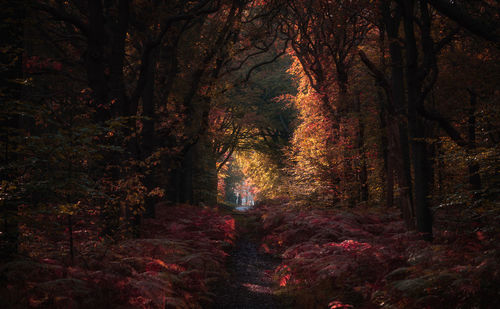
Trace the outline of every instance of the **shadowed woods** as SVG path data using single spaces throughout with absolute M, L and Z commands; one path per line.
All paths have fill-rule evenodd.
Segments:
M 499 295 L 500 177 L 499 1 L 488 0 L 264 0 L 115 0 L 19 0 L 0 3 L 0 248 L 0 306 L 11 308 L 201 308 L 217 307 L 354 308 L 494 308 Z

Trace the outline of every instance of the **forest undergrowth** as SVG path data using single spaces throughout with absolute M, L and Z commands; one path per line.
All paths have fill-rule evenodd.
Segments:
M 140 230 L 140 237 L 113 242 L 85 235 L 90 229 L 86 220 L 77 221 L 74 226 L 74 261 L 67 254 L 37 244 L 55 242 L 54 248 L 65 247 L 41 231 L 25 231 L 26 235 L 37 232 L 38 237 L 29 243 L 31 255 L 0 266 L 1 294 L 3 305 L 11 308 L 201 308 L 225 302 L 217 299 L 215 287 L 228 280 L 240 280 L 229 277 L 227 262 L 237 236 L 261 246 L 257 259 L 266 254 L 275 256 L 282 264 L 267 271 L 278 289 L 268 291 L 279 299 L 283 308 L 494 308 L 500 296 L 496 287 L 500 284 L 498 230 L 493 222 L 454 222 L 452 213 L 443 213 L 436 217 L 435 239 L 431 242 L 424 241 L 418 233 L 407 230 L 397 210 L 377 208 L 335 209 L 297 208 L 285 201 L 276 201 L 262 204 L 243 214 L 231 214 L 226 210 L 181 205 L 158 208 L 157 219 L 144 219 Z M 243 282 L 231 282 L 239 286 Z M 237 298 L 232 304 L 238 305 Z
M 84 236 L 74 240 L 75 256 L 73 263 L 68 259 L 68 255 L 50 247 L 38 248 L 38 244 L 56 242 L 52 239 L 44 239 L 44 231 L 37 231 L 37 240 L 30 243 L 33 248 L 25 248 L 31 255 L 0 266 L 0 296 L 3 308 L 199 308 L 212 299 L 210 285 L 227 274 L 224 269 L 224 262 L 235 236 L 234 219 L 215 210 L 185 205 L 162 207 L 158 211 L 156 219 L 145 219 L 142 225 L 140 237 L 114 242 L 107 241 L 86 235 L 90 229 L 86 220 L 82 220 L 76 223 L 72 234 Z M 65 247 L 61 244 L 55 248 Z
M 296 209 L 284 203 L 259 206 L 252 212 L 260 217 L 264 235 L 261 250 L 282 257 L 282 263 L 274 272 L 280 286 L 279 293 L 286 302 L 285 306 L 291 308 L 342 308 L 496 308 L 500 295 L 497 288 L 500 283 L 498 229 L 495 224 L 465 222 L 461 225 L 451 222 L 449 213 L 436 216 L 435 238 L 433 242 L 424 241 L 418 233 L 407 230 L 397 210 L 385 209 L 328 210 L 320 209 Z

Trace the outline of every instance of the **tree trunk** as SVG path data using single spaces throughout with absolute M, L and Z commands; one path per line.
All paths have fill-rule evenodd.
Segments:
M 155 149 L 156 144 L 155 123 L 155 111 L 154 96 L 155 86 L 156 54 L 154 51 L 150 56 L 151 58 L 148 63 L 147 78 L 145 86 L 143 91 L 142 98 L 143 116 L 142 120 L 143 126 L 141 134 L 141 154 L 142 160 L 145 160 L 151 156 Z M 147 196 L 145 199 L 145 217 L 154 218 L 155 214 L 155 205 L 157 201 L 154 197 Z M 145 185 L 150 192 L 156 186 L 154 170 L 150 169 L 149 173 L 145 177 Z
M 350 135 L 347 124 L 340 125 L 343 121 L 346 122 L 346 117 L 349 110 L 350 103 L 358 104 L 351 101 L 348 95 L 348 72 L 342 62 L 336 62 L 337 81 L 337 85 L 339 89 L 338 99 L 336 103 L 338 110 L 336 118 L 339 120 L 335 120 L 340 128 L 340 135 L 347 141 L 352 141 L 353 147 L 356 147 L 356 142 Z M 345 190 L 348 191 L 347 203 L 349 207 L 354 207 L 359 200 L 360 197 L 359 192 L 356 188 L 356 175 L 354 171 L 354 166 L 355 162 L 352 158 L 354 155 L 350 150 L 345 149 L 343 153 L 343 177 Z
M 361 113 L 361 107 L 360 96 L 361 95 L 357 94 L 356 103 L 356 111 L 358 118 L 358 136 L 357 140 L 358 158 L 358 165 L 359 173 L 358 171 L 359 189 L 359 197 L 361 202 L 367 202 L 369 195 L 367 179 L 368 178 L 367 171 L 366 152 L 365 154 L 364 144 L 365 132 L 364 123 L 360 113 Z
M 89 26 L 88 43 L 85 60 L 87 71 L 87 78 L 92 91 L 93 105 L 97 107 L 96 121 L 102 122 L 110 118 L 110 113 L 108 109 L 108 89 L 105 74 L 104 56 L 105 36 L 105 32 L 103 10 L 101 1 L 88 1 L 88 24 Z
M 393 157 L 394 167 L 398 180 L 399 188 L 399 202 L 403 217 L 408 228 L 414 228 L 413 218 L 414 216 L 413 206 L 411 174 L 409 152 L 408 130 L 404 115 L 406 111 L 403 62 L 402 50 L 399 42 L 399 27 L 401 19 L 401 8 L 397 5 L 394 16 L 391 14 L 390 3 L 384 1 L 382 4 L 383 19 L 385 24 L 389 41 L 389 51 L 391 59 L 391 79 L 390 84 L 393 104 L 395 112 L 388 123 L 388 139 L 389 149 L 395 149 L 394 153 L 389 155 Z
M 8 1 L 0 5 L 0 16 L 3 24 L 0 30 L 1 41 L 0 46 L 3 51 L 0 59 L 2 67 L 0 74 L 0 90 L 2 101 L 2 107 L 9 105 L 14 106 L 23 101 L 25 87 L 16 81 L 23 79 L 23 55 L 27 49 L 24 40 L 29 15 L 26 9 L 29 5 L 24 1 Z M 15 162 L 21 159 L 18 155 L 17 149 L 19 145 L 13 142 L 20 139 L 16 135 L 21 134 L 20 130 L 23 126 L 23 117 L 20 113 L 10 114 L 5 113 L 10 117 L 2 117 L 0 134 L 1 160 L 0 179 L 10 184 L 15 184 L 19 174 L 15 167 Z M 0 242 L 0 260 L 8 261 L 15 259 L 18 252 L 19 232 L 19 218 L 18 207 L 22 202 L 14 193 L 1 201 Z
M 443 194 L 444 190 L 443 185 L 444 187 L 444 177 L 443 172 L 444 168 L 443 163 L 441 157 L 442 155 L 441 144 L 437 142 L 435 151 L 436 153 L 435 171 L 436 175 L 436 191 L 438 196 L 441 197 Z
M 110 87 L 111 108 L 114 117 L 127 116 L 130 114 L 130 103 L 126 91 L 123 72 L 125 59 L 125 42 L 129 24 L 129 0 L 120 0 L 118 6 L 118 18 L 112 30 L 111 48 L 110 67 L 109 85 Z
M 415 202 L 415 207 L 417 223 L 417 229 L 423 236 L 427 240 L 432 240 L 432 215 L 430 210 L 428 197 L 429 173 L 429 168 L 425 138 L 425 130 L 423 122 L 417 112 L 424 101 L 419 98 L 420 92 L 420 87 L 417 75 L 418 73 L 418 53 L 414 29 L 414 14 L 415 0 L 405 0 L 403 8 L 405 41 L 406 51 L 406 80 L 408 107 L 408 124 L 411 147 L 411 158 L 413 163 Z
M 385 106 L 383 94 L 379 87 L 377 90 L 377 95 L 379 103 L 379 119 L 380 123 L 381 145 L 380 149 L 382 154 L 383 164 L 383 172 L 381 176 L 382 183 L 386 184 L 383 191 L 385 196 L 385 201 L 386 207 L 391 208 L 394 206 L 394 177 L 393 162 L 392 158 L 389 154 L 390 151 L 394 151 L 394 149 L 389 147 L 388 137 L 391 133 L 387 126 L 388 118 L 388 114 Z
M 179 202 L 182 203 L 193 204 L 193 183 L 194 161 L 193 163 L 194 157 L 194 147 L 190 147 L 187 151 L 183 159 L 182 164 L 180 178 L 179 198 Z

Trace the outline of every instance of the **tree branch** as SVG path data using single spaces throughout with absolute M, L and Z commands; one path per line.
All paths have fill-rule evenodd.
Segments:
M 88 37 L 89 33 L 88 25 L 77 17 L 78 16 L 71 15 L 46 4 L 38 2 L 34 4 L 35 8 L 36 8 L 49 14 L 56 20 L 63 21 L 71 24 L 80 30 L 82 34 Z
M 393 103 L 392 91 L 389 83 L 385 75 L 367 56 L 362 50 L 359 50 L 358 53 L 362 61 L 365 65 L 372 73 L 376 80 L 384 90 L 387 96 L 389 102 L 386 105 L 389 112 L 394 115 L 396 113 L 392 101 Z
M 464 8 L 460 7 L 457 3 L 447 0 L 427 0 L 430 4 L 436 8 L 440 13 L 446 16 L 454 21 L 458 24 L 472 33 L 490 41 L 495 42 L 499 42 L 500 38 L 497 32 L 498 28 L 496 24 L 491 23 L 487 23 L 481 19 L 475 18 L 466 12 Z
M 266 65 L 272 63 L 285 54 L 286 54 L 286 50 L 288 45 L 288 41 L 290 41 L 287 39 L 284 44 L 283 50 L 281 52 L 271 59 L 267 61 L 262 62 L 253 66 L 248 72 L 246 76 L 245 81 L 246 82 L 249 80 L 251 75 L 254 70 L 264 65 Z
M 423 107 L 417 108 L 417 112 L 423 117 L 432 121 L 436 121 L 439 125 L 448 135 L 456 144 L 462 147 L 468 147 L 468 143 L 463 139 L 461 135 L 451 124 L 446 118 L 441 115 L 436 111 L 428 111 Z

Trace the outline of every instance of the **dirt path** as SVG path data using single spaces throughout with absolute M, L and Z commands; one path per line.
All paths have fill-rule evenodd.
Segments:
M 230 276 L 227 281 L 221 283 L 216 292 L 217 296 L 214 308 L 263 309 L 280 308 L 276 297 L 273 293 L 273 289 L 272 272 L 279 264 L 279 260 L 271 256 L 258 252 L 259 244 L 248 235 L 240 235 L 230 256 L 227 265 Z

